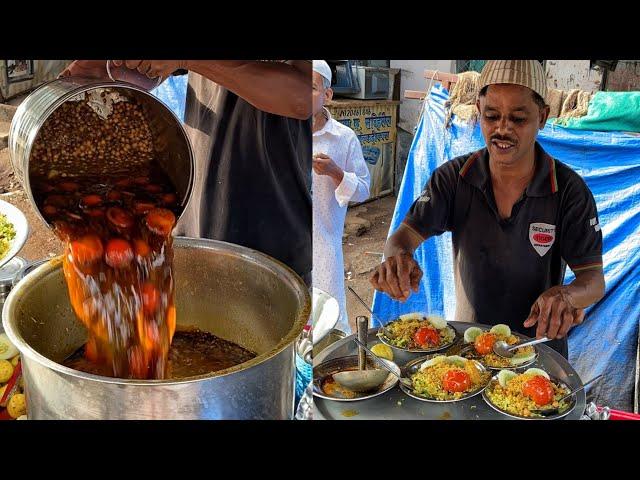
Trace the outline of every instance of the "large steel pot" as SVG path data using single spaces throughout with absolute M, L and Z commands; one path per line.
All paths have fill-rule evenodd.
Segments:
M 289 419 L 293 417 L 295 376 L 294 345 L 309 317 L 311 301 L 308 289 L 300 278 L 286 266 L 261 253 L 239 246 L 217 241 L 176 237 L 174 266 L 178 324 L 193 325 L 259 353 L 253 360 L 219 372 L 180 380 L 131 380 L 102 377 L 73 370 L 59 364 L 86 341 L 86 331 L 72 312 L 59 258 L 51 260 L 34 270 L 16 285 L 8 297 L 3 310 L 4 329 L 21 353 L 29 419 Z
M 32 194 L 30 176 L 31 151 L 39 133 L 49 116 L 64 103 L 94 91 L 109 93 L 113 91 L 124 98 L 134 99 L 140 104 L 148 122 L 153 139 L 155 158 L 176 187 L 181 205 L 186 206 L 190 197 L 194 178 L 194 160 L 190 142 L 182 124 L 172 111 L 152 94 L 130 83 L 114 81 L 104 81 L 75 77 L 65 77 L 45 83 L 35 90 L 20 104 L 12 120 L 8 140 L 8 149 L 15 174 L 23 186 L 33 205 L 44 221 L 48 223 L 39 211 Z M 95 160 L 91 167 L 94 173 L 110 170 L 108 160 L 101 162 Z M 73 167 L 67 172 L 62 165 L 57 167 L 60 172 L 70 176 L 74 175 Z

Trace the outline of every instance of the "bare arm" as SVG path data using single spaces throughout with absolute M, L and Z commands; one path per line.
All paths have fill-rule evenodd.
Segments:
M 604 297 L 605 291 L 605 281 L 602 268 L 581 271 L 577 273 L 574 281 L 565 286 L 567 292 L 574 307 L 579 308 L 585 308 L 590 306 Z
M 564 338 L 572 327 L 580 324 L 584 319 L 584 309 L 600 300 L 604 296 L 605 290 L 604 274 L 602 268 L 597 268 L 576 273 L 576 279 L 567 285 L 553 287 L 541 294 L 533 305 L 529 316 L 524 323 L 525 328 L 531 327 L 537 324 L 536 337 Z
M 308 61 L 292 61 L 288 63 L 277 62 L 241 61 L 216 61 L 190 60 L 186 62 L 186 69 L 193 71 L 223 86 L 248 102 L 258 109 L 270 113 L 303 120 L 310 118 L 312 112 L 311 99 L 311 80 L 312 64 Z
M 388 239 L 385 244 L 384 253 L 385 258 L 387 258 L 405 253 L 412 255 L 424 240 L 417 232 L 405 224 L 403 222 L 399 227 Z
M 283 62 L 239 61 L 221 60 L 112 60 L 115 67 L 124 65 L 128 68 L 135 69 L 151 78 L 166 78 L 177 70 L 184 69 L 193 71 L 228 89 L 258 109 L 270 113 L 302 120 L 310 118 L 312 113 L 311 98 L 311 82 L 312 62 L 303 60 Z M 76 60 L 62 72 L 61 76 L 74 75 L 107 79 L 106 60 Z
M 370 278 L 370 282 L 375 289 L 386 293 L 393 299 L 404 301 L 410 296 L 412 290 L 416 293 L 419 289 L 419 283 L 423 273 L 413 256 L 414 251 L 424 240 L 419 234 L 405 224 L 401 224 L 386 242 L 384 251 L 385 261 L 376 268 Z

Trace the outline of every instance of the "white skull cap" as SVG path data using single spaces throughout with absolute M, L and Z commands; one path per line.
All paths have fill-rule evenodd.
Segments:
M 330 84 L 332 80 L 332 74 L 331 69 L 327 62 L 323 60 L 313 60 L 313 70 L 329 81 Z

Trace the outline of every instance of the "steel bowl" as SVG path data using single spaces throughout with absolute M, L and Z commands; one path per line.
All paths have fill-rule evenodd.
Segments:
M 454 335 L 453 340 L 436 347 L 425 349 L 420 348 L 414 349 L 400 347 L 393 344 L 387 335 L 386 332 L 387 327 L 392 323 L 402 321 L 398 319 L 388 323 L 383 328 L 379 329 L 378 336 L 379 340 L 393 349 L 400 351 L 411 353 L 433 353 L 442 351 L 454 345 L 459 339 L 459 335 L 455 328 L 450 325 L 446 327 L 449 331 L 453 331 Z
M 326 361 L 314 367 L 313 392 L 314 396 L 330 400 L 344 402 L 351 402 L 365 400 L 381 395 L 390 390 L 398 383 L 398 378 L 391 374 L 388 375 L 384 383 L 377 388 L 369 392 L 351 392 L 355 395 L 352 399 L 329 394 L 325 390 L 324 386 L 325 382 L 331 378 L 333 374 L 343 371 L 347 369 L 357 368 L 358 364 L 358 355 L 342 357 Z M 385 363 L 393 369 L 396 373 L 400 374 L 400 368 L 393 362 L 388 360 L 382 359 Z M 378 368 L 373 360 L 367 357 L 367 368 Z
M 441 403 L 450 403 L 463 401 L 482 393 L 487 386 L 489 382 L 476 390 L 469 392 L 457 399 L 441 400 L 423 396 L 418 394 L 401 384 L 400 387 L 402 391 L 411 397 L 424 402 Z M 417 373 L 424 362 L 429 360 L 439 355 L 426 355 L 428 356 L 421 357 L 406 364 L 402 370 L 404 377 L 411 378 L 413 374 Z M 482 372 L 487 372 L 488 370 L 480 362 L 476 361 L 475 362 L 478 368 Z
M 498 381 L 497 375 L 495 375 L 484 390 L 482 396 L 486 403 L 494 410 L 506 416 L 517 419 L 524 420 L 553 420 L 560 419 L 568 415 L 576 408 L 577 402 L 576 395 L 572 395 L 570 405 L 564 412 L 546 417 L 527 417 L 507 412 L 492 403 L 486 392 L 488 388 Z M 550 380 L 554 383 L 564 388 L 568 394 L 571 390 L 568 385 L 557 378 L 550 375 Z

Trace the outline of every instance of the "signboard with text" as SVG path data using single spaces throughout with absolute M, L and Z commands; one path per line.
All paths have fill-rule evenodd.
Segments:
M 368 165 L 371 175 L 371 198 L 393 192 L 393 179 L 395 159 L 395 146 L 397 127 L 397 102 L 388 101 L 362 103 L 350 102 L 346 104 L 333 104 L 328 107 L 334 119 L 354 130 L 361 143 L 364 158 Z

